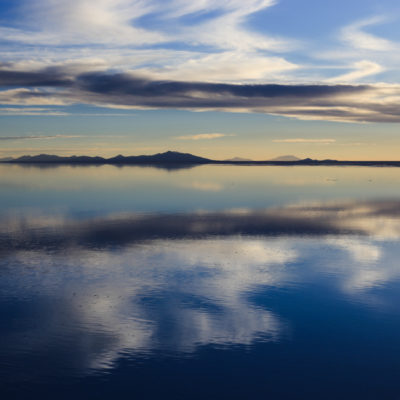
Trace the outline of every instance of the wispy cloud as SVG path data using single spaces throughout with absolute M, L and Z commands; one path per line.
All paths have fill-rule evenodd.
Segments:
M 321 62 L 319 70 L 317 64 L 313 64 L 319 75 L 315 75 L 317 80 L 329 83 L 349 83 L 362 81 L 375 82 L 387 82 L 398 83 L 398 67 L 400 60 L 400 44 L 397 33 L 398 21 L 398 12 L 388 12 L 393 8 L 391 4 L 384 15 L 375 15 L 368 18 L 356 19 L 351 23 L 336 29 L 335 41 L 330 44 L 330 38 L 325 42 L 323 47 L 313 51 L 313 57 Z
M 331 138 L 323 139 L 324 138 L 319 139 L 315 139 L 297 138 L 290 138 L 288 139 L 277 139 L 273 140 L 273 142 L 278 143 L 320 143 L 327 144 L 334 143 L 337 141 L 334 139 L 329 139 Z
M 357 49 L 376 51 L 391 51 L 398 50 L 398 46 L 394 42 L 374 35 L 365 31 L 364 28 L 385 22 L 386 18 L 380 16 L 376 16 L 371 18 L 358 21 L 341 29 L 340 39 Z
M 301 68 L 296 62 L 285 57 L 284 53 L 298 46 L 297 39 L 267 32 L 263 29 L 251 27 L 250 22 L 255 13 L 263 12 L 280 3 L 276 0 L 205 0 L 190 2 L 183 0 L 57 0 L 38 0 L 34 2 L 27 0 L 19 0 L 16 19 L 7 21 L 7 25 L 0 26 L 0 36 L 4 44 L 0 50 L 0 59 L 19 63 L 18 68 L 28 71 L 47 68 L 48 81 L 58 85 L 70 75 L 58 76 L 57 62 L 67 64 L 76 69 L 82 64 L 92 64 L 87 71 L 106 70 L 133 72 L 157 80 L 169 80 L 209 82 L 241 82 L 266 81 L 271 82 L 287 79 L 286 75 Z M 15 81 L 12 69 L 8 77 Z M 42 99 L 41 105 L 49 104 Z M 24 105 L 31 105 L 25 100 Z
M 0 116 L 66 116 L 70 114 L 63 111 L 58 111 L 53 109 L 39 108 L 34 107 L 30 108 L 14 108 L 4 107 L 0 109 Z
M 249 15 L 274 5 L 276 0 L 249 0 L 245 2 L 234 0 L 205 0 L 194 2 L 178 0 L 161 1 L 155 0 L 142 1 L 138 0 L 102 0 L 94 2 L 90 0 L 43 0 L 34 2 L 23 0 L 20 9 L 20 19 L 23 23 L 24 29 L 19 27 L 1 27 L 2 39 L 30 44 L 57 45 L 82 45 L 97 44 L 119 46 L 152 44 L 178 41 L 187 43 L 208 44 L 222 48 L 267 48 L 280 45 L 280 40 L 255 33 L 245 28 L 244 23 Z M 142 17 L 150 17 L 159 24 L 157 29 L 146 28 L 139 22 Z M 186 17 L 202 13 L 202 17 L 195 22 L 191 19 L 191 24 L 186 24 Z M 170 23 L 175 23 L 172 31 Z
M 181 140 L 209 140 L 223 138 L 223 137 L 236 136 L 232 134 L 216 133 L 204 133 L 206 134 L 187 135 L 174 137 L 174 139 Z
M 138 27 L 134 22 L 139 18 L 153 11 L 156 4 L 155 0 L 149 2 L 126 0 L 102 0 L 94 2 L 90 0 L 44 0 L 33 2 L 23 0 L 22 5 L 19 9 L 21 25 L 25 28 L 15 27 L 2 27 L 0 31 L 4 40 L 37 45 L 71 45 L 108 44 L 121 45 L 134 44 L 138 45 L 156 43 L 165 41 L 165 35 Z
M 214 82 L 249 82 L 259 81 L 265 79 L 269 81 L 277 80 L 285 74 L 298 69 L 298 65 L 279 56 L 272 56 L 263 54 L 259 54 L 255 51 L 230 50 L 209 54 L 202 54 L 193 56 L 186 60 L 181 58 L 180 62 L 161 68 L 155 68 L 139 69 L 136 71 L 145 73 L 146 69 L 154 78 L 162 80 L 190 80 Z
M 333 78 L 328 79 L 327 82 L 338 82 L 345 83 L 358 81 L 359 79 L 378 74 L 384 71 L 384 68 L 380 65 L 376 63 L 371 61 L 363 60 L 353 64 L 353 71 L 343 74 Z
M 70 69 L 75 68 L 72 77 L 80 73 L 109 70 L 136 74 L 158 81 L 169 81 L 229 83 L 300 82 L 352 82 L 367 78 L 376 81 L 375 75 L 398 68 L 400 44 L 370 32 L 376 26 L 390 21 L 387 17 L 379 16 L 357 20 L 343 27 L 334 27 L 336 43 L 340 43 L 340 48 L 330 49 L 330 37 L 325 35 L 323 48 L 317 44 L 319 40 L 327 31 L 316 31 L 317 40 L 301 39 L 301 33 L 295 36 L 288 19 L 287 34 L 283 34 L 281 29 L 274 31 L 273 25 L 254 23 L 258 16 L 268 16 L 268 12 L 283 6 L 279 0 L 201 0 L 189 2 L 185 0 L 36 0 L 19 0 L 17 7 L 7 20 L 7 24 L 0 25 L 0 36 L 3 42 L 0 51 L 0 59 L 19 64 L 10 68 L 4 79 L 18 81 L 13 74 L 17 70 L 33 71 L 47 67 L 47 81 L 58 86 L 69 78 Z M 64 68 L 65 75 L 59 76 L 59 64 L 69 64 L 69 72 Z M 315 62 L 315 58 L 322 59 L 323 53 L 328 59 L 325 65 Z M 338 76 L 333 78 L 331 68 L 339 69 Z M 346 59 L 345 65 L 336 66 L 338 59 Z M 78 71 L 85 64 L 90 66 Z M 309 14 L 305 6 L 304 13 Z
M 41 140 L 56 139 L 60 139 L 79 138 L 83 136 L 75 135 L 31 135 L 29 136 L 0 136 L 0 141 L 6 141 L 27 140 Z

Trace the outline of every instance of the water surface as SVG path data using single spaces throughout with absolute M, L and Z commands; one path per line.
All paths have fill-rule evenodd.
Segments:
M 329 167 L 211 166 L 172 170 L 128 166 L 44 167 L 0 165 L 0 336 L 0 388 L 5 398 L 94 399 L 122 398 L 157 399 L 251 398 L 398 399 L 400 364 L 400 264 L 400 170 L 395 168 Z

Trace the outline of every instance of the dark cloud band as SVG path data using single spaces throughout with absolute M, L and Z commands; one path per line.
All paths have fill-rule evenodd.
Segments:
M 0 68 L 0 86 L 4 89 L 0 94 L 1 104 L 23 104 L 36 105 L 53 100 L 58 103 L 70 104 L 79 103 L 113 107 L 172 108 L 176 109 L 238 111 L 257 112 L 274 114 L 307 119 L 343 120 L 359 122 L 400 122 L 400 116 L 397 105 L 387 101 L 382 102 L 382 98 L 390 96 L 382 93 L 382 87 L 371 85 L 291 85 L 269 84 L 238 84 L 172 81 L 158 81 L 130 73 L 90 72 L 72 71 L 62 65 L 35 71 L 13 71 L 10 66 L 2 64 Z M 400 88 L 395 88 L 400 94 Z

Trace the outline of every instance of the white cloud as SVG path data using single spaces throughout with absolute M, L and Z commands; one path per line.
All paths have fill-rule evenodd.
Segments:
M 198 0 L 195 2 L 188 2 L 185 0 L 174 0 L 166 3 L 166 8 L 170 10 L 167 14 L 168 17 L 173 17 L 177 18 L 185 15 L 208 11 L 223 10 L 226 12 L 233 13 L 238 16 L 245 16 L 271 6 L 272 6 L 278 2 L 275 0 L 249 0 L 245 3 L 239 0 Z
M 243 24 L 249 15 L 274 4 L 272 1 L 264 1 L 252 0 L 247 2 L 225 2 L 229 4 L 233 3 L 235 7 L 225 8 L 226 12 L 222 15 L 199 24 L 193 27 L 187 28 L 183 31 L 182 36 L 188 41 L 193 43 L 204 44 L 225 49 L 235 49 L 243 51 L 251 51 L 256 49 L 280 51 L 290 47 L 288 41 L 270 37 L 245 29 Z
M 132 24 L 136 19 L 154 10 L 155 3 L 136 0 L 42 0 L 37 2 L 25 2 L 22 18 L 25 24 L 25 30 L 2 28 L 1 32 L 3 39 L 16 41 L 31 44 L 54 45 L 105 44 L 122 45 L 132 44 L 137 45 L 165 42 L 166 35 L 136 27 Z
M 296 69 L 297 65 L 283 58 L 265 54 L 265 50 L 284 51 L 293 46 L 294 41 L 255 32 L 245 24 L 249 15 L 275 5 L 276 0 L 250 0 L 246 2 L 230 0 L 205 0 L 193 2 L 178 0 L 161 1 L 125 0 L 43 0 L 32 2 L 26 0 L 18 21 L 18 27 L 0 26 L 0 38 L 14 43 L 1 50 L 3 60 L 18 60 L 25 64 L 42 62 L 50 65 L 56 61 L 83 62 L 94 60 L 100 65 L 121 70 L 135 69 L 161 79 L 182 79 L 217 81 L 277 79 L 284 73 Z M 139 21 L 142 16 L 158 22 L 157 28 L 144 28 Z M 185 18 L 192 15 L 200 15 L 196 22 L 187 25 Z M 185 44 L 188 50 L 182 51 L 176 49 L 175 43 Z M 209 52 L 198 51 L 197 46 L 208 46 Z M 158 44 L 162 47 L 155 49 L 145 47 Z M 162 48 L 168 42 L 168 48 Z
M 398 47 L 396 44 L 388 40 L 371 34 L 364 31 L 364 28 L 375 25 L 380 24 L 386 20 L 382 17 L 374 17 L 364 20 L 358 21 L 348 26 L 344 27 L 341 31 L 340 38 L 346 43 L 357 49 L 369 50 L 376 51 L 395 51 Z
M 349 25 L 339 28 L 335 35 L 336 43 L 331 45 L 328 40 L 324 46 L 312 51 L 311 55 L 316 59 L 324 61 L 322 65 L 317 65 L 312 67 L 320 73 L 316 77 L 319 81 L 344 83 L 355 82 L 361 79 L 370 82 L 376 81 L 383 78 L 397 83 L 398 74 L 397 73 L 400 60 L 400 42 L 394 39 L 390 41 L 389 37 L 395 38 L 395 35 L 384 37 L 370 32 L 375 26 L 385 24 L 386 32 L 396 32 L 395 20 L 393 16 L 375 16 L 370 18 L 355 21 Z M 376 74 L 381 74 L 383 77 L 376 78 Z
M 245 46 L 253 48 L 269 48 L 273 46 L 280 46 L 281 40 L 268 38 L 251 32 L 243 27 L 243 23 L 249 15 L 275 4 L 275 0 L 250 0 L 245 3 L 231 0 L 199 1 L 190 3 L 179 0 L 162 1 L 124 0 L 43 0 L 36 2 L 25 2 L 21 18 L 23 28 L 0 27 L 0 32 L 3 39 L 30 44 L 57 45 L 82 44 L 86 46 L 90 44 L 98 44 L 118 46 L 151 44 L 169 41 L 179 41 L 193 44 L 194 42 L 227 48 L 236 48 Z M 145 29 L 138 24 L 138 19 L 145 16 L 157 17 L 160 22 L 158 29 Z M 180 22 L 183 17 L 196 13 L 203 14 L 204 18 L 194 25 L 188 26 Z M 217 17 L 206 16 L 209 11 L 220 11 Z M 176 28 L 171 34 L 171 25 Z
M 354 63 L 352 67 L 354 70 L 348 73 L 340 75 L 336 77 L 325 80 L 328 82 L 339 82 L 343 83 L 348 82 L 353 82 L 365 77 L 378 74 L 384 71 L 384 68 L 380 65 L 374 62 L 366 60 L 362 60 L 364 61 L 359 61 Z
M 277 5 L 277 0 L 199 0 L 191 2 L 184 0 L 64 0 L 23 0 L 17 20 L 0 27 L 0 37 L 7 42 L 0 51 L 0 59 L 21 62 L 21 69 L 34 67 L 35 62 L 53 66 L 57 62 L 95 62 L 100 69 L 132 70 L 149 75 L 155 79 L 218 82 L 295 82 L 327 81 L 336 82 L 350 82 L 365 78 L 371 78 L 378 73 L 396 70 L 400 60 L 398 43 L 369 33 L 366 29 L 389 20 L 383 17 L 374 17 L 357 21 L 341 29 L 338 38 L 342 45 L 339 49 L 327 50 L 319 48 L 312 55 L 313 42 L 303 43 L 299 38 L 285 37 L 255 29 L 248 24 L 252 15 Z M 308 56 L 328 59 L 328 65 L 303 65 L 297 61 L 295 51 L 301 48 L 303 59 Z M 326 79 L 328 69 L 349 70 L 345 74 Z M 337 59 L 346 60 L 345 65 L 337 66 Z
M 138 69 L 139 72 L 150 72 L 153 78 L 160 79 L 188 80 L 195 81 L 222 82 L 240 82 L 265 80 L 272 81 L 283 78 L 285 73 L 299 69 L 298 65 L 288 61 L 281 57 L 261 55 L 255 52 L 236 50 L 210 54 L 195 54 L 187 60 L 180 59 L 162 68 L 154 68 Z

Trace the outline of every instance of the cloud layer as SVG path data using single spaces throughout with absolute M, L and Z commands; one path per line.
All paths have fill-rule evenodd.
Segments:
M 116 108 L 171 108 L 197 111 L 216 110 L 235 112 L 259 112 L 303 119 L 360 122 L 399 122 L 400 86 L 391 78 L 391 84 L 375 83 L 384 72 L 387 77 L 397 69 L 399 44 L 394 39 L 371 32 L 376 26 L 392 22 L 384 15 L 370 15 L 339 24 L 329 32 L 323 31 L 324 47 L 317 49 L 317 36 L 314 41 L 299 40 L 288 25 L 285 35 L 266 24 L 260 25 L 257 19 L 282 6 L 278 0 L 250 0 L 245 2 L 234 0 L 204 0 L 191 3 L 180 0 L 97 0 L 39 0 L 35 2 L 21 0 L 16 8 L 9 4 L 7 24 L 0 25 L 0 58 L 5 61 L 0 65 L 0 105 L 37 106 L 83 104 Z M 28 109 L 21 115 L 63 115 L 50 110 L 30 114 Z M 3 115 L 19 115 L 16 111 L 5 111 Z
M 79 70 L 62 66 L 55 66 L 34 71 L 14 70 L 4 63 L 0 71 L 0 84 L 4 90 L 0 92 L 0 104 L 7 105 L 33 106 L 42 105 L 66 105 L 82 103 L 99 106 L 125 109 L 181 109 L 197 111 L 214 110 L 237 112 L 256 112 L 287 116 L 303 119 L 323 119 L 337 121 L 368 122 L 400 122 L 398 107 L 400 100 L 400 85 L 292 85 L 270 84 L 238 84 L 156 80 L 133 73 L 114 73 L 106 71 L 82 72 L 82 66 Z

